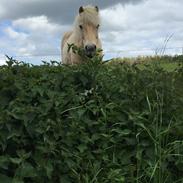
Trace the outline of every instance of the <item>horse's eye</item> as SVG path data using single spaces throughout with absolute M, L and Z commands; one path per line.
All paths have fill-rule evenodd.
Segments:
M 82 24 L 81 26 L 80 24 L 79 26 L 82 31 L 83 28 Z
M 100 25 L 98 24 L 96 28 L 99 29 Z

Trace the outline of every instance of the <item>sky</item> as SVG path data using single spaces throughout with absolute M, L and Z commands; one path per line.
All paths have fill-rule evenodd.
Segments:
M 16 59 L 22 60 L 34 64 L 40 64 L 42 60 L 55 60 L 60 61 L 60 45 L 61 39 L 65 31 L 72 29 L 75 16 L 78 14 L 79 7 L 83 5 L 97 5 L 100 10 L 101 23 L 100 30 L 100 39 L 101 37 L 104 53 L 104 59 L 108 59 L 118 57 L 128 57 L 142 55 L 147 55 L 162 54 L 161 48 L 165 45 L 165 40 L 170 37 L 165 50 L 164 54 L 181 54 L 183 51 L 183 13 L 182 9 L 183 5 L 183 0 L 13 0 L 0 0 L 0 65 L 4 64 L 5 60 L 5 54 L 11 56 Z

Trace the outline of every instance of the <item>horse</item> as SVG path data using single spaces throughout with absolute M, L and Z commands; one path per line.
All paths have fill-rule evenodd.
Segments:
M 61 45 L 62 61 L 63 64 L 73 65 L 74 64 L 79 64 L 84 62 L 84 59 L 79 55 L 75 53 L 74 53 L 72 49 L 69 49 L 69 45 L 74 45 L 78 47 L 83 49 L 86 56 L 90 58 L 92 58 L 95 54 L 97 50 L 102 48 L 101 39 L 100 41 L 99 35 L 100 19 L 99 12 L 99 8 L 96 6 L 84 6 L 86 7 L 81 6 L 79 9 L 79 13 L 76 17 L 74 23 L 73 30 L 65 33 L 63 37 Z

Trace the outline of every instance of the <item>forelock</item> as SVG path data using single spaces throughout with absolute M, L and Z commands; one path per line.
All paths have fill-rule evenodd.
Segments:
M 91 24 L 96 25 L 100 24 L 100 19 L 99 14 L 96 9 L 96 7 L 91 6 L 82 7 L 84 8 L 84 11 L 80 14 L 77 16 L 76 21 L 79 24 Z

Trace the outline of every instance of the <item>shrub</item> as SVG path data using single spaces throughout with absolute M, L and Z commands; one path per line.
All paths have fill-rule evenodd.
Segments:
M 14 61 L 10 59 L 6 65 L 0 67 L 0 181 L 18 183 L 41 183 L 45 182 L 76 183 L 130 183 L 135 182 L 144 183 L 148 182 L 157 183 L 181 183 L 183 171 L 183 107 L 183 68 L 182 64 L 173 71 L 169 72 L 158 64 L 145 65 L 141 70 L 138 65 L 129 65 L 124 63 L 113 65 L 101 63 L 100 59 L 96 58 L 85 64 L 74 66 L 64 66 L 46 63 L 40 66 L 32 66 Z

